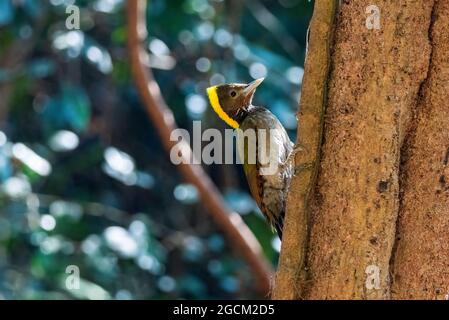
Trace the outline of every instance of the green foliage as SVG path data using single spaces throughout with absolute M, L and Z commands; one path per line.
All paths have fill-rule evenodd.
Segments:
M 91 108 L 89 99 L 83 88 L 74 86 L 69 84 L 63 84 L 60 89 L 58 95 L 48 98 L 41 114 L 43 123 L 49 133 L 55 132 L 58 129 L 68 128 L 78 133 L 83 132 L 88 126 L 90 119 Z
M 126 49 L 126 24 L 123 0 L 74 1 L 81 9 L 81 30 L 67 30 L 65 26 L 67 0 L 27 1 L 0 0 L 0 149 L 0 299 L 153 299 L 176 298 L 257 298 L 253 276 L 235 252 L 231 252 L 224 237 L 205 213 L 194 187 L 183 183 L 163 150 L 158 137 L 147 118 L 131 78 L 129 61 Z M 147 13 L 150 34 L 146 44 L 155 76 L 180 126 L 189 129 L 193 120 L 203 120 L 203 128 L 222 125 L 210 111 L 204 95 L 206 86 L 225 81 L 247 81 L 265 74 L 267 78 L 254 101 L 269 108 L 278 116 L 294 137 L 296 104 L 301 81 L 306 27 L 312 4 L 304 0 L 255 1 L 260 5 L 255 9 L 239 1 L 201 0 L 153 0 Z M 260 242 L 267 257 L 276 264 L 279 242 L 264 221 L 250 196 L 240 166 L 213 166 L 206 168 L 221 189 L 230 207 L 241 214 Z M 67 266 L 79 267 L 80 289 L 69 289 Z M 258 20 L 268 12 L 272 14 L 268 24 Z

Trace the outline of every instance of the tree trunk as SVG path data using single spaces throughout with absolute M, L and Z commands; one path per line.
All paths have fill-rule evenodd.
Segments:
M 397 244 L 393 266 L 394 275 L 392 290 L 392 298 L 405 299 L 447 299 L 449 291 L 449 129 L 449 0 L 436 1 L 432 17 L 431 38 L 432 51 L 428 76 L 423 86 L 412 131 L 405 144 L 403 156 L 401 205 Z
M 449 289 L 449 237 L 447 233 L 449 225 L 449 133 L 445 127 L 449 122 L 449 57 L 449 0 L 386 0 L 374 2 L 367 0 L 344 1 L 338 12 L 335 28 L 335 39 L 332 52 L 321 155 L 316 186 L 310 192 L 306 218 L 306 235 L 295 235 L 307 243 L 303 246 L 292 246 L 291 237 L 282 247 L 274 294 L 276 298 L 337 299 L 443 298 Z M 305 200 L 299 174 L 293 178 L 287 205 L 286 226 L 300 222 L 297 204 Z M 366 8 L 374 4 L 380 11 L 380 29 L 372 28 L 366 22 L 373 13 Z M 295 265 L 285 269 L 285 261 L 298 254 L 303 257 Z M 305 83 L 310 75 L 316 60 L 307 58 Z M 291 279 L 290 287 L 283 282 L 287 275 L 300 275 Z M 331 0 L 315 0 L 315 8 Z M 303 87 L 302 97 L 307 96 L 311 87 Z M 298 127 L 299 135 L 305 119 L 300 117 Z M 297 142 L 299 146 L 308 137 L 299 136 Z M 301 108 L 309 102 L 301 98 Z M 311 29 L 311 36 L 321 31 Z M 320 41 L 318 36 L 310 41 Z

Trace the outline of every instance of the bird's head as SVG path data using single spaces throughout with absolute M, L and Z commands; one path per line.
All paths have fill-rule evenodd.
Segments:
M 252 99 L 256 89 L 265 78 L 261 78 L 255 80 L 248 84 L 242 84 L 232 83 L 209 87 L 207 90 L 208 97 L 213 108 L 220 118 L 233 128 L 238 128 L 245 115 L 251 107 Z

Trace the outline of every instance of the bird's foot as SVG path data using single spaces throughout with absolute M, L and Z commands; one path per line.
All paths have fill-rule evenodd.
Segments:
M 300 145 L 295 144 L 292 151 L 291 152 L 288 157 L 287 162 L 288 163 L 292 165 L 294 164 L 296 155 L 297 153 L 305 151 L 304 147 L 303 147 Z

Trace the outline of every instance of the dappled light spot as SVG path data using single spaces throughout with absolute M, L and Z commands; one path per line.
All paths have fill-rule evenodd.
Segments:
M 213 275 L 218 275 L 222 273 L 223 271 L 223 265 L 219 260 L 213 259 L 214 260 L 210 260 L 208 264 L 208 271 Z
M 281 241 L 278 236 L 274 236 L 272 239 L 271 244 L 272 248 L 277 252 L 280 252 L 281 246 Z
M 57 252 L 61 249 L 62 245 L 61 239 L 57 236 L 46 236 L 40 243 L 40 249 L 43 253 L 48 255 L 53 254 Z
M 199 15 L 202 19 L 206 20 L 213 19 L 216 13 L 215 8 L 209 5 L 208 5 L 205 10 L 204 10 L 200 12 L 199 11 Z
M 33 30 L 29 25 L 25 25 L 20 28 L 19 33 L 21 38 L 26 39 L 30 38 L 33 32 Z
M 201 72 L 208 72 L 211 67 L 211 63 L 209 59 L 205 57 L 202 57 L 197 60 L 195 66 L 196 64 L 196 69 Z
M 110 248 L 118 253 L 125 258 L 132 258 L 137 256 L 139 250 L 138 245 L 134 237 L 131 236 L 129 232 L 125 229 L 117 226 L 107 227 L 103 234 L 104 238 L 105 238 L 106 242 Z
M 300 67 L 294 66 L 287 69 L 286 74 L 287 79 L 292 83 L 295 84 L 301 84 L 304 73 L 304 69 Z
M 56 222 L 55 218 L 51 215 L 45 214 L 46 215 L 42 215 L 40 219 L 40 227 L 46 231 L 52 231 L 56 226 Z
M 219 252 L 223 250 L 225 246 L 225 242 L 223 237 L 222 236 L 218 234 L 215 234 L 209 237 L 207 242 L 208 246 L 211 251 Z
M 191 0 L 189 1 L 190 5 L 194 11 L 198 12 L 202 12 L 206 10 L 207 9 L 209 5 L 207 0 Z
M 118 8 L 123 2 L 123 0 L 96 0 L 93 6 L 95 10 L 100 12 L 109 13 L 116 11 Z
M 247 60 L 250 56 L 250 50 L 246 44 L 240 43 L 233 47 L 233 49 L 234 57 L 239 60 L 243 61 Z
M 168 55 L 170 54 L 170 50 L 166 44 L 161 40 L 157 38 L 155 38 L 151 40 L 148 47 L 151 52 L 157 56 L 163 56 Z
M 211 22 L 205 21 L 198 25 L 196 29 L 195 30 L 195 34 L 200 41 L 205 41 L 211 39 L 214 35 L 215 30 L 213 25 Z
M 51 203 L 49 209 L 50 214 L 56 217 L 68 217 L 73 220 L 78 220 L 82 218 L 83 212 L 82 206 L 76 203 L 59 200 L 58 200 Z
M 164 292 L 170 292 L 174 290 L 176 286 L 176 282 L 175 279 L 169 276 L 163 276 L 158 280 L 157 284 L 160 290 Z
M 70 290 L 70 293 L 74 295 L 75 297 L 79 299 L 98 300 L 104 300 L 111 299 L 111 297 L 109 293 L 103 288 L 101 286 L 82 278 L 80 280 L 80 284 L 79 289 L 75 290 Z
M 236 292 L 239 288 L 239 282 L 236 278 L 231 276 L 227 276 L 221 280 L 220 285 L 224 290 L 231 293 Z
M 153 188 L 155 184 L 155 180 L 153 176 L 150 174 L 145 172 L 139 171 L 137 171 L 137 178 L 136 185 L 142 188 L 149 189 Z
M 75 1 L 65 0 L 50 0 L 50 3 L 54 6 L 59 6 L 63 4 L 71 4 Z
M 190 184 L 178 184 L 180 185 L 176 186 L 173 193 L 175 198 L 179 201 L 184 204 L 193 204 L 198 202 L 199 198 L 199 196 L 198 191 L 196 187 Z
M 204 97 L 200 95 L 196 94 L 193 94 L 186 97 L 186 105 L 189 116 L 194 119 L 199 119 L 207 109 L 207 103 Z
M 145 253 L 145 254 L 140 255 L 137 259 L 137 263 L 140 268 L 147 271 L 151 272 L 153 274 L 159 274 L 161 270 L 161 266 L 159 262 L 153 255 Z
M 128 290 L 122 289 L 116 292 L 115 298 L 118 300 L 132 300 L 133 298 L 132 294 Z
M 74 133 L 70 131 L 66 130 L 61 130 L 57 132 L 50 138 L 49 143 L 50 148 L 55 151 L 59 152 L 70 151 L 78 147 L 79 143 L 79 139 L 77 135 Z
M 216 74 L 213 74 L 209 81 L 211 86 L 219 85 L 225 83 L 225 78 L 222 74 L 218 73 L 214 73 Z
M 225 195 L 225 199 L 228 204 L 231 208 L 233 210 L 234 210 L 243 215 L 251 213 L 255 208 L 256 205 L 253 199 L 248 193 L 242 192 L 235 190 L 234 190 L 227 192 Z
M 231 33 L 225 29 L 221 28 L 217 30 L 214 35 L 214 42 L 218 45 L 222 47 L 227 47 L 231 46 L 233 41 L 233 37 Z
M 0 132 L 0 147 L 4 145 L 7 141 L 7 138 L 5 134 L 1 131 Z
M 96 254 L 100 248 L 101 244 L 101 240 L 99 236 L 97 235 L 89 235 L 81 244 L 81 250 L 86 254 L 90 256 Z
M 178 40 L 183 44 L 187 46 L 187 45 L 191 45 L 195 40 L 195 38 L 192 32 L 188 30 L 182 30 L 178 35 Z M 212 32 L 213 34 L 213 31 Z
M 183 239 L 183 244 L 184 250 L 183 255 L 186 260 L 191 261 L 196 261 L 201 258 L 204 252 L 204 246 L 201 240 L 198 238 L 194 236 L 188 236 Z
M 257 79 L 266 77 L 267 73 L 267 69 L 265 65 L 261 63 L 257 62 L 250 64 L 249 74 L 250 73 L 251 78 Z
M 128 154 L 113 147 L 108 147 L 104 153 L 105 163 L 103 167 L 104 172 L 110 176 L 122 182 L 127 185 L 132 185 L 136 184 L 137 180 L 137 175 L 135 171 L 135 166 L 134 159 Z
M 133 237 L 138 238 L 145 237 L 147 232 L 147 228 L 145 224 L 142 221 L 136 220 L 132 222 L 128 228 Z
M 113 67 L 112 62 L 112 60 L 109 54 L 106 50 L 101 48 L 97 46 L 92 45 L 87 48 L 86 52 L 86 56 L 88 60 L 96 66 L 97 66 L 98 70 L 99 70 L 104 73 L 107 74 L 111 72 Z
M 84 45 L 85 38 L 83 32 L 79 31 L 70 31 L 68 32 L 59 32 L 55 33 L 53 40 L 53 47 L 58 50 L 66 50 L 70 49 L 69 53 L 68 51 L 69 56 L 73 58 L 79 56 Z
M 21 143 L 14 144 L 12 149 L 12 153 L 15 158 L 19 160 L 27 166 L 32 170 L 38 174 L 42 176 L 47 176 L 51 173 L 52 169 L 51 165 L 47 160 L 40 156 L 31 149 L 25 145 Z

